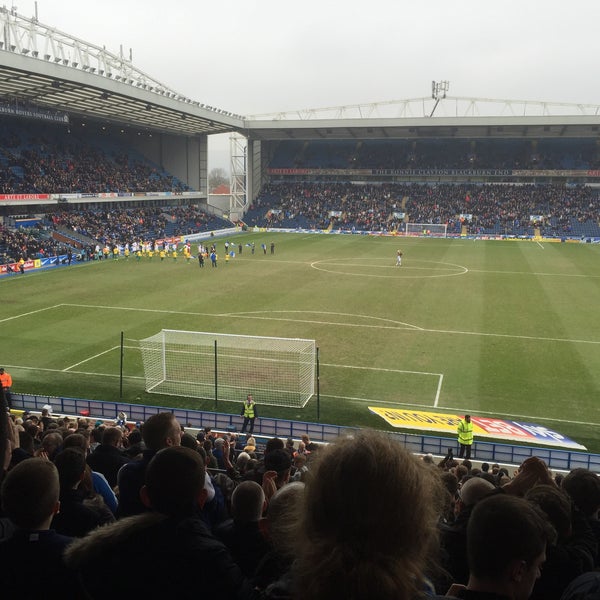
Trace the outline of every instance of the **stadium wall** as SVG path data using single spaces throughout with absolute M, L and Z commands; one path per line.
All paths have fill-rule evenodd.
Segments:
M 119 411 L 124 411 L 132 422 L 143 422 L 152 415 L 161 412 L 172 412 L 182 425 L 194 428 L 210 427 L 215 430 L 228 431 L 240 431 L 243 420 L 242 416 L 223 413 L 154 406 L 108 402 L 84 399 L 23 394 L 12 392 L 13 410 L 40 412 L 44 405 L 50 405 L 55 413 L 85 416 L 91 419 L 115 419 Z M 515 465 L 519 465 L 527 458 L 535 456 L 543 460 L 553 469 L 567 471 L 577 468 L 585 468 L 600 474 L 600 455 L 552 448 L 513 445 L 502 443 L 475 441 L 473 445 L 473 457 L 479 461 Z M 356 428 L 309 422 L 267 418 L 258 418 L 255 434 L 262 436 L 289 438 L 298 438 L 303 434 L 307 434 L 316 441 L 331 442 L 342 435 L 354 432 Z M 458 452 L 456 437 L 452 439 L 434 436 L 394 432 L 386 432 L 410 451 L 417 454 L 445 455 L 449 447 Z

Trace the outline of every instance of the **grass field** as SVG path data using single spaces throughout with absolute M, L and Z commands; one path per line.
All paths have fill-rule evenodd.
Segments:
M 120 331 L 126 339 L 123 398 L 125 402 L 212 410 L 215 401 L 146 394 L 138 341 L 165 328 L 243 334 L 317 339 L 320 352 L 320 422 L 386 428 L 385 422 L 368 411 L 367 406 L 398 406 L 508 418 L 525 418 L 560 431 L 596 452 L 600 451 L 598 403 L 600 399 L 600 245 L 583 244 L 479 241 L 456 239 L 397 239 L 385 237 L 251 233 L 235 236 L 235 243 L 256 242 L 256 255 L 247 248 L 227 265 L 221 258 L 217 269 L 182 260 L 136 259 L 88 263 L 0 279 L 0 362 L 12 375 L 16 392 L 119 401 Z M 262 406 L 260 415 L 313 421 L 318 418 L 315 400 L 301 410 Z M 263 255 L 260 243 L 276 243 L 275 255 Z M 237 413 L 240 405 L 220 402 L 219 411 Z M 396 249 L 403 249 L 403 267 L 395 267 Z M 222 256 L 224 240 L 216 240 Z

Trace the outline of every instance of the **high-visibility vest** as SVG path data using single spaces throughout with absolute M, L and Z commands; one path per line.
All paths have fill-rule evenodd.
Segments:
M 457 429 L 458 433 L 458 440 L 459 444 L 466 445 L 473 445 L 473 423 L 465 421 L 464 419 L 460 421 Z
M 12 385 L 12 377 L 6 372 L 1 375 L 0 376 L 0 383 L 1 387 L 6 388 L 11 387 Z
M 255 417 L 254 409 L 255 403 L 256 402 L 253 402 L 249 404 L 245 403 L 244 406 L 244 416 L 245 418 L 249 418 L 251 419 Z

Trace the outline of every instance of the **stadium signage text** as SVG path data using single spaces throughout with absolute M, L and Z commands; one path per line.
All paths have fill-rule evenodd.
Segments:
M 0 114 L 15 116 L 32 118 L 60 123 L 69 124 L 69 116 L 65 113 L 52 113 L 30 108 L 23 108 L 18 106 L 0 105 Z
M 585 447 L 559 433 L 539 424 L 526 423 L 485 417 L 472 416 L 475 438 L 491 438 L 545 445 L 557 446 L 572 449 L 585 450 Z M 377 407 L 369 406 L 369 410 L 382 418 L 393 427 L 417 430 L 435 431 L 448 434 L 455 435 L 459 423 L 464 415 L 456 415 L 423 411 Z
M 402 176 L 406 177 L 417 176 L 455 176 L 484 177 L 557 177 L 578 178 L 585 177 L 596 178 L 600 177 L 600 170 L 540 170 L 510 169 L 328 169 L 306 168 L 271 168 L 266 171 L 271 175 L 317 175 L 374 176 Z

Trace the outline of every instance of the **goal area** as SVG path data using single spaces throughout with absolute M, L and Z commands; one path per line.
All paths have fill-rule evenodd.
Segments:
M 413 223 L 409 222 L 404 224 L 404 232 L 406 236 L 420 236 L 443 237 L 447 237 L 447 224 L 421 223 Z M 401 231 L 402 227 L 398 230 Z
M 248 393 L 252 393 L 257 404 L 291 407 L 304 407 L 315 392 L 316 340 L 239 335 L 164 329 L 153 336 L 140 340 L 140 346 L 145 375 L 147 392 L 196 398 L 243 402 Z

